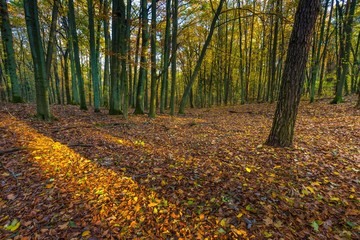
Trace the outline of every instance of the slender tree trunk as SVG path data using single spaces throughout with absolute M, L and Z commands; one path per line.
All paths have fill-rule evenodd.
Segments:
M 109 25 L 109 21 L 108 17 L 106 17 L 108 12 L 110 11 L 109 5 L 109 1 L 108 0 L 104 0 L 103 14 L 104 16 L 103 27 L 104 33 L 105 49 L 104 64 L 104 68 L 103 93 L 103 103 L 105 107 L 109 107 L 109 92 L 110 72 L 110 56 L 109 58 L 110 52 L 110 38 Z
M 93 0 L 89 0 L 87 1 L 88 5 L 88 18 L 89 24 L 88 29 L 89 27 L 90 49 L 90 69 L 92 78 L 93 86 L 94 107 L 94 111 L 96 112 L 100 112 L 100 86 L 98 62 L 96 48 L 95 38 L 95 34 L 94 11 Z
M 342 42 L 340 43 L 345 45 L 342 47 L 342 53 L 340 53 L 340 57 L 341 71 L 340 78 L 337 82 L 336 90 L 336 94 L 334 98 L 331 103 L 336 104 L 340 103 L 344 100 L 342 100 L 343 87 L 345 84 L 346 78 L 348 74 L 350 56 L 351 40 L 353 24 L 353 20 L 356 6 L 356 0 L 351 0 L 349 12 L 346 15 L 344 26 L 344 41 L 340 41 Z
M 15 55 L 13 47 L 13 38 L 12 31 L 10 23 L 8 10 L 7 7 L 7 0 L 0 0 L 1 27 L 1 33 L 3 45 L 5 49 L 5 67 L 10 77 L 11 87 L 12 98 L 12 102 L 17 103 L 23 102 L 23 99 L 21 95 L 21 90 L 18 77 L 16 71 L 16 64 Z
M 52 19 L 50 28 L 49 37 L 47 48 L 46 57 L 45 62 L 46 60 L 46 78 L 48 82 L 51 69 L 52 60 L 55 47 L 56 37 L 56 30 L 57 26 L 58 12 L 59 2 L 58 0 L 54 0 L 52 12 Z
M 148 41 L 149 37 L 148 36 L 148 16 L 147 1 L 145 0 L 141 0 L 141 5 L 142 27 L 142 45 L 140 62 L 140 66 L 139 79 L 137 89 L 137 94 L 136 105 L 134 114 L 144 114 L 144 91 L 145 83 L 147 76 L 147 61 Z
M 29 0 L 24 0 L 25 17 L 26 21 L 28 35 L 28 39 L 30 44 L 30 48 L 33 61 L 35 78 L 36 97 L 37 115 L 40 118 L 44 120 L 50 120 L 51 117 L 50 112 L 48 93 L 48 84 L 46 80 L 46 70 L 44 54 L 43 46 L 41 43 L 40 28 L 38 18 L 38 14 L 37 1 Z
M 179 109 L 179 114 L 184 114 L 184 112 L 186 104 L 187 97 L 189 96 L 192 86 L 197 76 L 203 60 L 205 56 L 207 48 L 211 41 L 215 26 L 222 9 L 223 4 L 226 0 L 220 0 L 220 2 L 213 19 L 211 24 L 209 33 L 202 49 L 198 60 L 192 75 L 191 76 L 190 80 L 186 87 L 185 91 L 182 97 Z
M 327 23 L 326 38 L 323 50 L 322 56 L 322 60 L 320 74 L 319 84 L 318 91 L 318 95 L 319 97 L 322 95 L 323 85 L 323 79 L 325 72 L 325 65 L 326 61 L 328 44 L 329 44 L 330 34 L 331 23 L 333 10 L 333 6 L 334 0 L 331 0 L 329 16 L 328 22 Z
M 170 115 L 173 116 L 175 115 L 175 97 L 176 77 L 176 68 L 177 62 L 176 64 L 177 58 L 177 42 L 178 22 L 178 0 L 173 0 L 173 12 L 172 17 L 173 15 L 172 30 L 172 42 L 171 71 L 171 78 L 172 80 L 171 85 L 170 106 Z
M 139 57 L 140 45 L 141 27 L 139 27 L 138 30 L 136 41 L 135 57 L 134 68 L 133 88 L 133 96 L 132 107 L 135 108 L 137 95 L 136 93 L 137 89 L 137 85 L 138 73 Z
M 67 47 L 64 54 L 63 53 L 64 69 L 64 75 L 65 83 L 66 99 L 66 103 L 68 104 L 72 104 L 70 89 L 69 69 L 69 63 L 68 65 L 69 57 L 69 48 Z
M 122 65 L 122 74 L 124 85 L 123 89 L 124 93 L 123 106 L 123 115 L 126 120 L 128 118 L 129 98 L 129 84 L 131 89 L 131 79 L 130 48 L 130 35 L 131 31 L 130 27 L 131 21 L 131 10 L 132 2 L 131 0 L 127 0 L 126 18 L 125 22 L 124 31 L 123 56 Z M 125 60 L 128 59 L 128 62 Z M 128 67 L 128 72 L 127 69 L 127 65 Z
M 326 21 L 328 6 L 330 0 L 326 0 L 322 17 L 320 34 L 316 52 L 313 65 L 311 70 L 310 91 L 310 103 L 313 103 L 315 100 L 315 87 L 318 74 L 319 70 L 321 53 L 321 48 L 323 44 Z
M 292 145 L 294 133 L 294 130 L 298 108 L 300 102 L 301 92 L 304 80 L 304 76 L 311 40 L 312 33 L 315 26 L 317 16 L 320 10 L 320 0 L 300 0 L 298 6 L 295 17 L 295 20 L 289 44 L 288 49 L 284 72 L 282 78 L 281 89 L 279 97 L 271 131 L 266 143 L 267 144 L 273 146 L 288 147 Z
M 168 75 L 169 68 L 170 48 L 170 32 L 171 4 L 171 0 L 166 0 L 166 24 L 165 29 L 164 50 L 163 69 L 163 73 L 161 85 L 160 109 L 160 113 L 165 113 L 166 101 L 166 93 L 167 87 L 166 89 L 169 73 Z
M 73 0 L 69 0 L 68 2 L 69 14 L 69 24 L 73 49 L 74 53 L 74 59 L 76 71 L 76 74 L 79 88 L 80 98 L 80 109 L 83 110 L 87 110 L 86 101 L 86 97 L 83 77 L 81 71 L 81 66 L 80 62 L 79 49 L 77 31 L 75 19 L 75 15 L 74 6 Z
M 151 87 L 150 106 L 149 117 L 151 118 L 155 118 L 156 102 L 155 103 L 156 97 L 156 82 L 157 78 L 156 73 L 156 4 L 157 0 L 152 0 L 151 3 L 151 9 L 152 13 L 151 20 Z

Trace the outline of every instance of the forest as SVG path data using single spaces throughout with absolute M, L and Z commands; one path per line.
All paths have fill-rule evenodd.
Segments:
M 0 227 L 0 239 L 351 239 L 360 239 L 360 179 L 360 4 L 356 0 L 108 0 L 0 0 Z

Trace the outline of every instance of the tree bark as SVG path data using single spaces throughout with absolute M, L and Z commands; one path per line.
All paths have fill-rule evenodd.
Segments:
M 293 142 L 294 130 L 299 103 L 300 103 L 301 91 L 304 81 L 306 64 L 307 62 L 311 39 L 317 16 L 320 10 L 320 0 L 300 0 L 295 17 L 295 20 L 289 44 L 288 49 L 284 72 L 282 78 L 281 88 L 273 122 L 271 132 L 265 144 L 272 146 L 287 147 L 291 146 Z

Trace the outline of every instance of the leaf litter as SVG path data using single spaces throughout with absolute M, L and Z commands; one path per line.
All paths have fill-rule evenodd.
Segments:
M 282 149 L 263 145 L 271 126 L 274 106 L 269 104 L 259 104 L 191 110 L 188 115 L 175 117 L 160 115 L 155 119 L 149 119 L 145 116 L 130 116 L 129 121 L 117 116 L 108 116 L 104 109 L 102 113 L 82 112 L 75 106 L 53 106 L 52 110 L 58 120 L 50 122 L 42 122 L 33 117 L 34 106 L 27 104 L 4 104 L 0 110 L 0 149 L 1 153 L 0 182 L 0 238 L 27 239 L 109 239 L 113 238 L 150 239 L 288 239 L 311 238 L 354 239 L 359 238 L 360 111 L 352 109 L 353 102 L 349 101 L 343 104 L 334 106 L 321 101 L 311 105 L 302 102 L 297 122 L 294 147 Z

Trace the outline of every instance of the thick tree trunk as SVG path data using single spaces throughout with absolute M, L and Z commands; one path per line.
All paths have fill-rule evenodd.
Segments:
M 118 81 L 123 81 L 122 76 L 122 72 L 120 58 L 124 57 L 123 54 L 124 50 L 121 48 L 124 48 L 124 37 L 125 31 L 124 27 L 125 21 L 125 5 L 123 0 L 113 0 L 113 9 L 112 32 L 112 42 L 111 65 L 111 74 L 110 97 L 110 105 L 109 114 L 113 115 L 117 115 L 121 114 L 121 108 L 120 86 L 124 84 Z
M 316 21 L 317 16 L 320 10 L 320 0 L 300 0 L 296 13 L 294 25 L 289 43 L 287 55 L 284 72 L 282 78 L 281 88 L 276 110 L 271 131 L 266 143 L 267 145 L 285 147 L 291 146 L 293 142 L 294 130 L 299 103 L 300 103 L 301 91 L 303 84 L 305 75 L 305 71 L 310 45 L 312 35 Z

